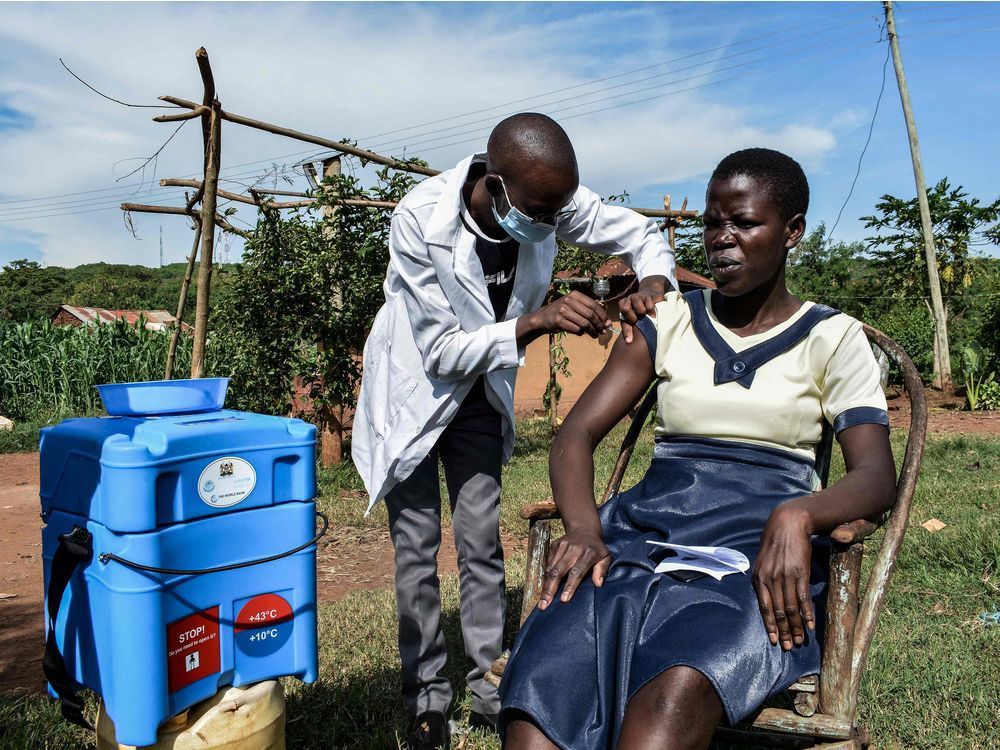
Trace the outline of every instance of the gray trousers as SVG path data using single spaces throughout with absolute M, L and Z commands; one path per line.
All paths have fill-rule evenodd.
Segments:
M 482 430 L 482 420 L 454 420 L 422 463 L 386 497 L 391 535 L 395 551 L 395 588 L 398 611 L 403 700 L 413 715 L 429 710 L 447 713 L 453 698 L 452 686 L 443 672 L 448 654 L 442 629 L 437 556 L 441 540 L 441 502 L 438 473 L 438 459 L 443 464 L 451 508 L 460 579 L 460 614 L 465 653 L 475 666 L 465 677 L 472 695 L 472 711 L 497 714 L 500 704 L 496 689 L 483 680 L 501 650 L 505 608 L 504 561 L 499 532 L 500 473 L 502 465 L 503 443 L 498 413 L 494 429 Z

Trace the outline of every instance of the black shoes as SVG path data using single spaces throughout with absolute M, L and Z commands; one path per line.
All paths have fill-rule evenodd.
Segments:
M 448 750 L 450 743 L 449 721 L 443 713 L 436 711 L 425 711 L 414 718 L 402 750 Z M 497 733 L 497 724 L 498 714 L 490 714 L 471 711 L 469 718 L 469 728 L 475 730 L 482 730 L 493 734 Z
M 436 711 L 425 711 L 414 718 L 403 747 L 407 750 L 448 750 L 450 743 L 448 720 L 443 713 Z
M 469 725 L 470 729 L 478 729 L 497 734 L 497 726 L 498 714 L 494 713 L 490 714 L 471 711 L 469 719 Z

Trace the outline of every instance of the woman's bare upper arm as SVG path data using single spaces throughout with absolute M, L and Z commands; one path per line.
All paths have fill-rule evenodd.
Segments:
M 591 445 L 595 447 L 636 404 L 655 378 L 653 359 L 646 341 L 642 335 L 635 335 L 631 343 L 626 343 L 620 335 L 614 345 L 609 359 L 601 371 L 585 390 L 568 415 L 560 431 L 583 430 L 589 437 Z

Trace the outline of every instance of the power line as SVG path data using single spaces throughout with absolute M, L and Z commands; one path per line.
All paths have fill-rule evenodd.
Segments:
M 705 54 L 701 52 L 676 58 L 666 62 L 589 82 L 518 100 L 507 104 L 499 105 L 477 111 L 482 112 L 503 109 L 503 113 L 443 128 L 438 128 L 420 133 L 412 133 L 404 138 L 396 138 L 385 141 L 376 141 L 371 148 L 383 148 L 407 139 L 420 137 L 432 133 L 439 133 L 483 122 L 495 123 L 496 118 L 512 112 L 521 111 L 520 107 L 511 110 L 511 105 L 520 104 L 586 86 L 590 86 L 600 82 L 646 70 L 661 67 L 676 61 L 680 61 Z M 716 64 L 721 61 L 732 59 L 760 51 L 780 46 L 797 40 L 786 39 L 720 57 L 696 63 L 642 78 L 625 82 L 559 99 L 532 104 L 533 107 L 548 107 L 576 99 L 593 96 L 605 92 L 630 86 L 685 71 Z M 863 22 L 868 23 L 871 19 L 863 18 L 828 28 L 819 33 L 824 33 Z M 462 115 L 457 118 L 446 118 L 435 122 L 442 122 L 454 119 L 461 119 L 471 115 Z M 717 47 L 708 51 L 715 51 L 727 47 Z M 701 75 L 709 75 L 718 71 L 714 70 Z M 758 61 L 749 61 L 748 65 Z M 402 131 L 410 130 L 413 128 L 406 128 Z M 816 32 L 807 36 L 814 36 Z M 773 58 L 762 58 L 765 60 Z M 770 34 L 764 36 L 774 36 Z
M 875 106 L 866 141 L 858 160 L 856 172 L 848 193 L 838 213 L 832 228 L 827 237 L 827 242 L 831 242 L 835 231 L 841 219 L 843 213 L 852 195 L 860 175 L 862 162 L 872 138 L 873 131 L 886 83 L 887 66 L 891 55 L 891 49 L 887 46 L 887 52 L 882 71 L 882 79 L 880 89 Z
M 788 55 L 821 47 L 848 39 L 858 38 L 861 34 L 851 34 L 815 44 L 784 51 L 781 53 L 714 69 L 682 78 L 606 97 L 602 100 L 588 101 L 556 109 L 549 107 L 584 97 L 594 96 L 605 92 L 662 77 L 669 74 L 663 74 L 578 95 L 540 104 L 538 109 L 543 109 L 550 115 L 573 110 L 622 97 L 660 89 L 717 74 L 726 71 L 733 70 L 787 57 Z M 483 130 L 483 126 L 449 135 L 442 135 L 422 141 L 391 142 L 374 144 L 372 148 L 410 148 L 432 142 Z M 495 123 L 495 116 L 466 123 L 466 126 L 485 122 L 485 127 L 491 129 Z M 692 67 L 700 67 L 710 63 L 700 63 L 680 70 L 686 70 Z M 412 137 L 420 137 L 429 133 L 413 135 Z M 454 130 L 454 127 L 442 130 Z
M 648 87 L 635 91 L 627 92 L 607 98 L 608 100 L 667 87 L 715 74 L 724 71 L 737 69 L 776 59 L 780 59 L 788 55 L 821 47 L 843 40 L 855 38 L 860 34 L 851 34 L 782 52 L 782 53 L 719 68 L 710 71 Z M 495 116 L 465 123 L 465 125 L 473 125 L 479 123 L 486 123 L 485 127 L 479 127 L 448 135 L 438 135 L 432 138 L 414 142 L 410 141 L 396 140 L 373 144 L 371 148 L 408 149 L 446 139 L 479 132 L 491 128 L 495 121 Z M 575 96 L 557 100 L 542 104 L 540 108 L 545 110 L 547 114 L 553 115 L 596 104 L 596 100 L 558 109 L 545 109 L 547 107 L 574 99 L 591 96 L 604 92 L 652 79 L 661 77 L 669 74 L 661 74 L 647 79 L 642 79 Z M 970 31 L 979 31 L 987 29 L 972 29 L 949 30 L 934 32 L 935 37 L 950 33 L 960 33 Z M 453 126 L 436 132 L 441 132 L 465 126 Z M 1000 12 L 995 14 L 983 14 L 983 17 L 1000 16 Z M 680 69 L 684 70 L 703 65 L 708 63 L 702 63 L 697 65 Z M 755 51 L 777 45 L 768 45 L 751 51 Z M 414 135 L 410 137 L 419 137 L 430 133 Z M 746 53 L 739 53 L 728 57 L 735 57 Z M 934 23 L 940 19 L 932 19 Z M 565 117 L 560 119 L 569 119 Z
M 869 44 L 864 44 L 832 50 L 809 57 L 787 62 L 787 63 L 770 68 L 760 69 L 718 80 L 639 99 L 622 102 L 595 109 L 564 116 L 559 119 L 563 121 L 636 104 L 644 103 L 663 98 L 745 78 L 764 74 L 799 64 L 805 61 L 816 59 L 834 54 L 866 48 Z M 421 154 L 447 147 L 481 140 L 481 138 L 471 138 L 422 149 Z
M 513 104 L 532 100 L 569 90 L 587 86 L 650 69 L 735 46 L 740 46 L 754 41 L 790 31 L 800 30 L 802 26 L 798 24 L 766 34 L 756 36 L 724 46 L 710 48 L 652 65 L 538 94 L 525 98 L 487 108 L 439 119 L 430 123 L 424 123 L 365 137 L 359 140 L 372 140 L 386 135 L 418 129 L 430 124 L 461 119 L 483 112 L 506 107 Z M 0 200 L 0 205 L 30 202 L 92 193 L 113 191 L 120 188 L 113 187 L 25 199 Z M 231 166 L 222 170 L 232 169 L 313 153 L 316 149 L 311 149 Z M 868 19 L 860 19 L 826 29 L 828 31 L 858 23 Z M 806 25 L 807 27 L 826 22 L 825 18 Z M 144 183 L 140 182 L 120 187 L 141 187 Z M 119 103 L 126 104 L 103 94 L 97 90 L 97 93 Z M 725 59 L 747 53 L 746 52 L 720 58 Z M 466 123 L 455 127 L 463 127 L 470 123 Z M 133 105 L 137 106 L 156 106 L 154 105 Z M 417 137 L 416 133 L 409 137 Z
M 96 198 L 34 206 L 23 206 L 14 210 L 15 216 L 8 218 L 0 218 L 0 222 L 9 221 L 26 220 L 36 218 L 46 218 L 56 216 L 81 214 L 106 209 L 118 204 L 116 199 L 113 204 L 107 203 L 114 196 L 103 196 Z M 702 84 L 653 96 L 638 100 L 628 101 L 593 110 L 578 113 L 561 118 L 568 119 L 609 110 L 622 106 L 627 106 L 706 87 L 712 85 L 723 83 L 754 75 L 759 75 L 768 71 L 768 69 L 763 69 L 744 74 Z M 991 31 L 998 30 L 995 28 L 972 28 L 933 32 L 934 37 L 950 33 L 961 33 Z M 62 205 L 82 205 L 93 204 L 89 209 L 64 212 L 46 212 L 52 208 Z M 480 140 L 480 138 L 476 137 L 447 143 L 424 149 L 421 153 Z M 109 188 L 97 190 L 69 193 L 51 197 L 65 197 L 113 191 L 117 188 Z M 805 60 L 814 59 L 839 52 L 863 48 L 868 45 L 859 45 L 851 47 L 843 48 L 807 58 Z M 231 166 L 225 169 L 235 169 L 245 166 L 273 161 L 285 157 L 275 157 Z M 728 67 L 722 70 L 739 68 L 783 56 L 781 55 L 764 58 Z M 131 197 L 155 195 L 164 197 L 162 193 L 146 192 L 142 193 L 124 194 L 120 197 Z M 702 74 L 670 83 L 644 89 L 651 90 L 684 81 L 702 77 L 706 74 Z M 292 171 L 291 168 L 286 167 L 272 172 L 270 176 L 277 177 Z M 259 175 L 256 171 L 239 175 L 227 175 L 226 179 L 233 182 L 236 177 Z M 561 112 L 597 103 L 598 102 L 588 102 L 583 104 L 565 108 L 556 111 Z M 805 47 L 795 51 L 819 47 L 839 40 L 829 40 L 826 42 Z M 25 199 L 17 201 L 0 201 L 7 204 L 18 203 L 27 203 L 37 199 Z M 305 151 L 295 152 L 285 156 L 298 156 L 304 154 L 314 153 L 313 149 Z M 452 135 L 463 135 L 469 133 L 482 133 L 482 128 Z M 791 63 L 773 68 L 778 69 L 802 62 L 802 59 Z M 635 92 L 610 97 L 605 101 L 617 99 Z M 432 142 L 441 138 L 427 140 L 427 142 Z M 189 176 L 197 177 L 199 173 L 195 173 Z M 97 206 L 101 201 L 103 206 L 108 208 Z M 410 146 L 422 145 L 418 142 Z M 141 186 L 146 183 L 136 183 Z M 990 15 L 1000 15 L 1000 14 L 986 14 Z M 912 37 L 920 35 L 908 35 Z M 267 173 L 263 177 L 268 177 Z
M 628 102 L 621 103 L 562 117 L 561 120 L 573 119 L 577 117 L 593 114 L 628 105 L 643 103 L 657 99 L 707 87 L 769 72 L 769 69 L 763 69 L 707 83 Z M 869 45 L 856 45 L 856 46 L 837 49 L 778 66 L 770 70 L 786 68 L 803 62 L 816 59 L 838 53 L 860 49 Z M 478 137 L 465 139 L 427 148 L 421 149 L 421 155 L 436 150 L 452 146 L 481 141 L 482 135 Z M 1000 31 L 1000 27 L 978 28 L 958 30 L 950 33 L 988 32 Z M 939 37 L 950 32 L 934 32 L 930 35 Z M 908 35 L 909 39 L 919 35 Z
M 505 108 L 515 104 L 520 104 L 554 94 L 596 84 L 681 61 L 713 52 L 728 49 L 762 39 L 767 38 L 790 31 L 795 31 L 799 32 L 804 28 L 827 22 L 830 19 L 821 19 L 805 24 L 796 24 L 770 33 L 752 37 L 736 42 L 681 56 L 673 59 L 623 72 L 586 82 L 565 87 L 481 109 L 472 111 L 461 115 L 450 116 L 403 128 L 388 131 L 364 137 L 358 140 L 368 141 L 383 137 L 424 127 L 463 118 L 477 114 Z M 993 13 L 974 16 L 958 16 L 931 19 L 923 21 L 916 21 L 908 25 L 916 25 L 924 23 L 935 23 L 995 16 L 1000 14 Z M 872 20 L 871 16 L 864 17 L 823 29 L 823 33 L 867 21 Z M 714 62 L 776 46 L 784 42 L 779 42 L 716 59 Z M 698 63 L 701 65 L 709 63 Z M 413 135 L 408 137 L 417 137 Z
M 13 212 L 13 217 L 10 212 L 6 214 L 0 213 L 0 222 L 5 221 L 13 221 L 24 220 L 34 218 L 46 218 L 58 215 L 73 215 L 87 212 L 82 210 L 76 211 L 51 213 L 46 211 L 59 205 L 66 206 L 82 206 L 91 203 L 93 204 L 89 206 L 91 210 L 102 210 L 106 207 L 111 207 L 119 202 L 109 203 L 113 196 L 101 196 L 100 198 L 90 199 L 82 199 L 78 201 L 66 201 L 61 204 L 55 203 L 37 207 L 38 208 L 24 206 L 20 207 Z M 768 61 L 780 57 L 784 57 L 787 55 L 776 55 L 731 66 L 721 69 L 726 70 L 744 67 L 755 64 Z M 688 77 L 646 89 L 647 90 L 654 90 L 665 86 L 705 77 L 708 73 Z M 708 82 L 699 86 L 691 87 L 670 93 L 679 93 L 705 87 L 717 83 L 726 82 L 744 76 L 738 76 L 714 82 Z M 789 52 L 793 53 L 828 45 L 834 41 L 839 41 L 839 39 L 835 39 L 815 45 L 809 45 Z M 583 106 L 591 105 L 598 102 L 588 102 L 582 105 L 576 105 L 556 110 L 557 113 L 571 110 Z M 425 150 L 429 151 L 478 139 L 467 139 L 469 140 L 446 144 Z M 484 128 L 476 128 L 476 129 L 452 135 L 457 136 L 482 132 Z M 440 140 L 448 136 L 444 136 L 437 138 L 411 144 L 415 146 Z M 146 192 L 141 194 L 130 194 L 126 197 L 144 197 L 154 195 L 150 192 Z M 568 119 L 585 114 L 589 114 L 590 112 L 576 114 L 562 119 Z M 610 101 L 616 99 L 621 98 L 622 94 L 616 96 L 610 97 L 605 101 Z M 596 111 L 603 111 L 606 109 L 613 108 L 617 105 L 613 105 Z M 768 71 L 765 69 L 759 71 L 755 71 L 754 74 L 759 74 Z M 279 170 L 274 174 L 282 174 L 289 170 Z M 226 179 L 231 179 L 235 175 L 229 175 Z M 636 102 L 624 102 L 625 105 Z
M 681 93 L 769 72 L 778 69 L 800 64 L 801 62 L 853 50 L 864 48 L 869 45 L 857 45 L 828 51 L 806 58 L 790 61 L 786 64 L 742 74 L 674 91 L 656 95 L 642 99 L 619 103 L 596 109 L 565 116 L 563 120 L 574 118 L 662 98 Z M 479 141 L 480 137 L 465 139 L 423 149 L 423 153 L 466 143 Z M 35 218 L 47 218 L 53 216 L 70 215 L 108 209 L 100 208 L 93 208 L 88 210 L 23 217 L 24 219 Z M 961 33 L 1000 30 L 1000 28 L 977 28 L 971 29 L 954 30 L 954 33 Z M 280 175 L 291 170 L 287 168 L 280 170 L 276 170 L 273 175 Z M 12 219 L 0 219 L 0 222 L 22 220 L 16 218 Z M 933 36 L 940 36 L 943 32 L 933 32 Z
M 120 191 L 126 188 L 135 187 L 140 188 L 146 184 L 146 181 L 124 185 L 118 185 L 106 188 L 72 192 L 25 199 L 0 200 L 0 205 L 42 201 L 52 199 L 106 192 Z M 266 163 L 311 153 L 315 153 L 315 148 L 306 150 L 229 166 L 221 171 L 232 170 L 253 165 Z M 200 176 L 201 171 L 183 176 L 190 178 Z M 255 171 L 247 174 L 259 174 Z
M 799 23 L 775 31 L 749 38 L 744 40 L 699 51 L 647 66 L 642 67 L 581 83 L 556 89 L 527 97 L 457 115 L 430 121 L 407 127 L 388 131 L 368 136 L 365 140 L 378 138 L 466 117 L 531 101 L 535 99 L 607 81 L 681 61 L 718 51 L 727 49 L 770 37 L 790 31 L 799 31 L 803 26 Z M 807 27 L 826 22 L 826 18 L 804 25 Z M 857 20 L 831 28 L 835 29 L 858 22 Z
M 787 43 L 787 40 L 757 47 L 713 60 L 697 63 L 674 70 L 608 87 L 556 100 L 539 103 L 539 107 L 548 107 L 573 100 L 597 95 L 605 92 L 630 86 L 688 70 L 715 64 L 721 61 L 776 47 Z M 860 34 L 850 34 L 818 43 L 785 51 L 781 54 L 764 57 L 738 64 L 715 69 L 711 71 L 686 78 L 667 82 L 658 86 L 647 87 L 645 91 L 663 87 L 728 70 L 734 69 L 774 59 L 778 59 L 787 55 L 832 44 L 837 41 L 855 38 Z M 492 116 L 445 128 L 440 128 L 422 133 L 414 133 L 404 138 L 398 138 L 371 144 L 371 148 L 398 148 L 404 146 L 408 148 L 435 140 L 441 140 L 470 132 L 454 134 L 449 136 L 439 135 L 434 139 L 413 143 L 410 139 L 424 136 L 432 133 L 437 134 L 479 123 L 488 123 L 493 124 L 499 115 Z M 1000 16 L 1000 12 L 975 16 L 959 16 L 942 19 L 931 19 L 914 23 L 909 25 L 919 25 L 925 23 L 936 23 L 952 20 L 961 20 Z M 821 33 L 824 33 L 871 20 L 866 18 L 827 28 Z M 520 100 L 516 103 L 539 98 L 546 95 L 537 95 L 526 99 Z M 576 106 L 587 106 L 596 102 L 584 102 Z M 568 111 L 574 107 L 567 107 L 553 112 Z M 579 84 L 578 86 L 569 87 L 565 90 L 570 89 L 589 84 Z M 640 92 L 624 92 L 622 96 Z M 373 137 L 368 137 L 360 140 L 369 141 Z M 514 110 L 509 110 L 504 114 L 511 114 Z M 806 36 L 817 36 L 815 32 Z M 652 67 L 662 67 L 663 63 Z M 502 105 L 488 109 L 497 109 Z
M 48 212 L 55 208 L 79 208 L 100 205 L 104 206 L 117 205 L 121 200 L 163 196 L 163 189 L 151 186 L 149 190 L 124 192 L 116 195 L 104 195 L 67 201 L 63 201 L 35 206 L 16 207 L 12 209 L 0 209 L 0 222 L 6 217 L 21 216 L 41 212 Z M 232 182 L 237 178 L 254 178 L 253 183 L 259 183 L 270 175 L 279 176 L 293 170 L 286 167 L 271 173 L 262 174 L 258 171 L 253 171 L 231 175 L 227 178 L 220 179 Z M 171 193 L 170 197 L 183 195 L 183 193 Z M 46 215 L 58 215 L 59 211 Z M 189 176 L 196 177 L 201 175 L 195 174 Z
M 68 73 L 86 87 L 103 98 L 127 107 L 138 108 L 176 108 L 175 105 L 159 104 L 159 105 L 127 103 L 103 93 L 84 80 L 69 68 L 65 63 L 62 58 L 58 58 L 60 63 Z
M 820 19 L 805 25 L 798 24 L 765 34 L 755 36 L 726 45 L 702 50 L 659 63 L 535 95 L 499 105 L 399 129 L 365 137 L 359 140 L 369 140 L 392 134 L 418 129 L 427 125 L 460 119 L 513 104 L 529 101 L 553 94 L 588 86 L 663 66 L 675 62 L 750 43 L 758 40 L 772 37 L 786 32 L 827 22 L 828 19 Z M 73 192 L 25 199 L 0 200 L 0 205 L 8 205 L 24 203 L 33 203 L 50 199 L 117 191 L 122 188 L 136 187 L 141 188 L 145 182 L 122 186 Z M 223 168 L 223 172 L 292 157 L 302 156 L 314 152 L 314 148 L 230 166 Z M 983 14 L 975 16 L 955 16 L 948 18 L 937 18 L 907 23 L 911 25 L 987 17 L 995 14 Z M 824 29 L 828 31 L 862 22 L 867 19 L 860 19 Z M 750 52 L 747 51 L 717 59 L 726 59 Z M 127 104 L 98 92 L 103 96 L 119 103 Z M 921 6 L 913 9 L 922 11 L 930 6 Z M 187 177 L 195 177 L 200 173 L 192 173 Z M 138 106 L 158 106 L 156 105 L 134 105 Z
M 769 71 L 767 68 L 761 70 L 753 71 L 750 73 L 732 77 L 718 81 L 712 81 L 699 85 L 678 90 L 655 96 L 642 100 L 622 103 L 608 106 L 600 109 L 568 116 L 562 119 L 571 119 L 576 117 L 603 111 L 621 106 L 625 106 L 671 95 L 707 87 L 708 86 L 726 82 L 751 75 L 758 75 Z M 39 211 L 44 211 L 44 209 L 26 209 L 20 215 L 15 218 L 6 218 L 0 219 L 0 221 L 15 221 L 33 218 L 46 218 L 58 215 L 73 215 L 89 211 L 73 211 L 65 213 L 48 213 L 36 214 Z M 445 144 L 430 148 L 424 149 L 424 151 L 431 151 L 468 142 L 471 140 L 479 140 L 475 138 Z M 772 59 L 773 57 L 769 57 L 747 63 L 739 64 L 726 69 L 743 67 Z M 825 46 L 831 42 L 827 42 L 817 45 L 813 45 L 802 48 L 792 52 L 802 51 L 802 49 L 811 49 L 820 46 Z M 480 128 L 453 135 L 464 135 L 470 133 L 480 133 L 484 130 Z M 677 83 L 702 77 L 705 75 L 698 75 L 679 80 L 672 83 Z M 777 66 L 778 70 L 791 64 L 798 64 L 801 60 L 789 62 L 782 66 Z M 555 112 L 566 111 L 576 108 L 581 105 L 564 108 Z M 856 49 L 867 45 L 858 46 L 846 48 L 847 50 Z M 842 51 L 838 49 L 824 54 L 833 54 Z M 95 205 L 89 210 L 103 210 Z M 620 98 L 620 96 L 609 97 L 608 101 Z M 34 211 L 36 215 L 31 216 L 25 214 Z M 646 90 L 652 90 L 656 88 L 661 88 L 664 86 L 657 86 Z M 431 139 L 427 142 L 432 142 L 439 139 Z M 110 205 L 105 203 L 104 206 L 110 207 Z M 421 144 L 418 141 L 414 146 Z M 587 104 L 593 104 L 597 102 L 590 102 Z M 783 55 L 774 57 L 784 57 Z

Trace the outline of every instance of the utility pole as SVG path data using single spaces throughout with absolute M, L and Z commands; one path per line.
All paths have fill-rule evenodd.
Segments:
M 919 147 L 918 137 L 900 52 L 891 0 L 885 0 L 884 5 L 887 30 L 907 129 L 915 179 L 931 298 L 931 306 L 934 322 L 935 373 L 941 390 L 945 393 L 951 393 L 953 388 L 947 328 L 947 317 L 941 292 L 933 231 Z

